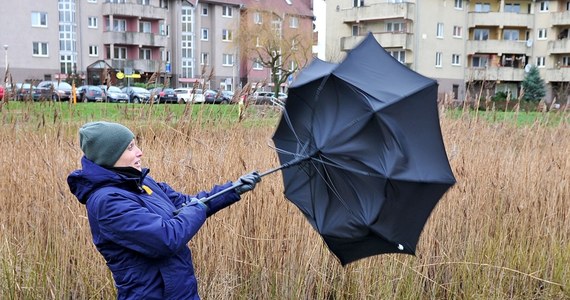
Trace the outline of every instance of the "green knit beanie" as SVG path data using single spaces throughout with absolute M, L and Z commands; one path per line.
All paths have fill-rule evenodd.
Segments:
M 113 167 L 124 151 L 134 138 L 135 136 L 130 129 L 120 124 L 101 121 L 87 123 L 79 129 L 80 141 L 80 146 L 85 155 L 88 159 L 101 166 L 106 167 Z

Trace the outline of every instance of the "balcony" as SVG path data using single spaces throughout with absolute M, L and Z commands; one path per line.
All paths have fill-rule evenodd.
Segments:
M 103 33 L 103 44 L 115 44 L 134 45 L 152 47 L 167 47 L 168 43 L 168 37 L 163 35 L 155 34 L 151 33 L 131 32 L 120 32 L 108 31 Z
M 533 15 L 529 14 L 508 13 L 494 12 L 469 12 L 468 17 L 468 27 L 472 28 L 478 26 L 489 26 L 493 27 L 498 26 L 502 28 L 506 26 L 509 27 L 520 27 L 529 28 L 532 23 L 533 19 Z
M 489 67 L 485 68 L 466 68 L 466 72 L 465 77 L 467 81 L 523 81 L 525 76 L 525 72 L 523 68 L 501 67 Z
M 570 22 L 570 11 L 566 11 L 562 12 L 555 12 L 550 14 L 551 20 L 553 26 L 567 26 Z
M 154 19 L 163 20 L 167 18 L 168 14 L 168 9 L 147 5 L 142 5 L 134 3 L 102 3 L 102 15 L 107 16 L 107 15 L 124 16 L 140 18 L 147 19 Z
M 387 19 L 414 19 L 415 11 L 415 3 L 375 3 L 369 5 L 358 7 L 354 7 L 339 9 L 340 21 L 347 23 L 354 23 Z
M 380 44 L 383 48 L 400 48 L 408 50 L 412 50 L 413 46 L 413 36 L 411 33 L 393 32 L 385 32 L 383 33 L 375 33 L 373 34 L 375 38 Z M 352 49 L 360 43 L 366 36 L 349 36 L 347 37 L 341 37 L 341 51 L 348 51 Z
M 563 40 L 549 41 L 548 44 L 548 51 L 552 54 L 565 54 L 570 53 L 570 39 L 561 39 Z
M 546 82 L 569 82 L 570 80 L 570 67 L 562 67 L 560 68 L 554 68 L 548 69 L 546 70 L 544 78 Z
M 139 59 L 133 60 L 128 60 L 110 59 L 105 61 L 110 64 L 112 68 L 117 69 L 124 70 L 126 67 L 131 68 L 139 72 L 145 72 L 152 73 L 157 71 L 160 61 Z M 164 61 L 161 65 L 162 66 L 166 65 Z
M 497 53 L 500 55 L 504 53 L 521 54 L 525 54 L 530 55 L 532 48 L 527 46 L 527 42 L 519 40 L 518 41 L 506 40 L 468 40 L 467 43 L 466 50 L 468 55 L 479 53 Z

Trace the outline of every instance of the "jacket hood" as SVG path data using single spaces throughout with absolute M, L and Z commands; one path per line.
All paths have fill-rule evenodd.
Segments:
M 89 198 L 90 195 L 97 189 L 108 186 L 118 186 L 126 189 L 133 190 L 139 189 L 139 184 L 150 171 L 146 168 L 142 170 L 142 174 L 140 178 L 134 178 L 126 176 L 100 166 L 83 156 L 81 160 L 82 169 L 73 171 L 67 178 L 67 182 L 69 186 L 71 193 L 76 196 L 80 203 L 85 204 Z

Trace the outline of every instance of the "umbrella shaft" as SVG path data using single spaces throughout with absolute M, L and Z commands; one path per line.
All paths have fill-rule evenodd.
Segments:
M 290 167 L 310 158 L 310 156 L 304 156 L 306 157 L 302 157 L 294 159 L 293 160 L 283 164 L 281 166 L 271 169 L 268 170 L 260 174 L 260 178 L 273 173 L 279 170 Z M 223 190 L 216 193 L 205 198 L 200 199 L 198 199 L 204 203 L 206 203 L 214 198 L 215 198 L 232 190 L 239 186 L 243 185 L 242 183 L 236 182 L 231 186 Z

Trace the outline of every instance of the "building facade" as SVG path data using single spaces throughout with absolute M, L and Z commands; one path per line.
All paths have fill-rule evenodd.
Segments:
M 241 17 L 255 1 L 237 0 L 192 0 L 53 0 L 45 1 L 19 0 L 17 5 L 0 5 L 0 13 L 11 18 L 0 18 L 0 43 L 3 47 L 5 59 L 0 64 L 5 71 L 9 67 L 13 82 L 38 82 L 44 80 L 69 80 L 70 76 L 82 83 L 101 84 L 109 78 L 114 85 L 126 85 L 136 81 L 144 82 L 154 77 L 157 83 L 178 87 L 199 85 L 206 88 L 232 90 L 244 85 L 253 76 L 268 77 L 268 70 L 249 74 L 242 70 L 239 47 L 235 38 L 240 28 Z M 302 18 L 312 20 L 308 0 L 273 0 L 285 3 L 285 8 L 291 7 L 283 16 L 298 15 L 297 11 L 303 11 Z M 312 24 L 304 21 L 301 30 L 311 30 Z M 120 79 L 115 75 L 121 71 L 127 78 Z
M 505 92 L 514 97 L 519 97 L 521 90 L 521 84 L 530 66 L 537 66 L 547 85 L 546 101 L 568 102 L 568 82 L 570 78 L 570 43 L 567 38 L 570 27 L 570 0 L 539 1 L 531 0 L 494 0 L 476 1 L 454 0 L 424 0 L 420 1 L 386 0 L 327 0 L 326 53 L 327 60 L 338 61 L 371 31 L 381 45 L 397 59 L 419 73 L 438 80 L 440 96 L 446 94 L 455 99 L 468 99 L 475 96 Z

